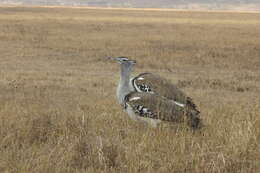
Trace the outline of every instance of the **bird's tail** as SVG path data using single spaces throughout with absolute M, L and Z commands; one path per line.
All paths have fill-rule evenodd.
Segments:
M 198 128 L 202 127 L 202 123 L 200 117 L 200 112 L 197 108 L 197 107 L 193 102 L 191 98 L 187 98 L 186 107 L 186 114 L 188 121 L 188 125 L 194 129 L 198 129 Z
M 198 129 L 202 127 L 202 123 L 199 115 L 200 113 L 198 110 L 194 109 L 189 109 L 191 110 L 187 110 L 186 113 L 186 114 L 188 121 L 187 120 L 188 125 L 194 129 Z

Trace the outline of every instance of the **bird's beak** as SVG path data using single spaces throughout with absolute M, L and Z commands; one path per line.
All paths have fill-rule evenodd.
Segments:
M 120 61 L 120 58 L 116 57 L 117 58 L 113 58 L 113 60 L 118 61 Z
M 131 60 L 132 64 L 136 64 L 136 61 L 135 60 Z
M 113 57 L 106 57 L 106 59 L 111 60 L 115 60 L 115 58 Z
M 120 62 L 120 59 L 119 58 L 111 57 L 107 57 L 105 58 L 109 61 L 115 61 Z

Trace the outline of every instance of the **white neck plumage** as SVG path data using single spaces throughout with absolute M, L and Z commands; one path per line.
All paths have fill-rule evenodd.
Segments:
M 127 94 L 131 92 L 130 81 L 130 77 L 132 69 L 132 66 L 129 66 L 121 65 L 120 78 L 120 79 L 117 90 L 117 97 L 119 102 L 123 107 L 124 103 L 124 99 Z

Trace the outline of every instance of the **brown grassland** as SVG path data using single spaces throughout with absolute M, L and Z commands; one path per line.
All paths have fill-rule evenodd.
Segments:
M 73 9 L 64 8 L 0 7 L 0 173 L 62 173 L 105 172 L 160 172 L 229 173 L 233 172 L 246 173 L 255 173 L 260 172 L 260 32 L 260 14 L 234 13 L 224 13 L 123 10 Z M 105 60 L 106 56 L 128 56 L 136 60 L 135 74 L 146 71 L 157 73 L 175 83 L 194 99 L 200 110 L 204 125 L 201 130 L 193 132 L 183 124 L 173 124 L 163 123 L 157 129 L 130 120 L 117 103 L 115 93 L 118 77 L 118 64 Z

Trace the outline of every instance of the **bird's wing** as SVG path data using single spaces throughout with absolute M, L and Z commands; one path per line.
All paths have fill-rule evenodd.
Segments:
M 169 81 L 163 78 L 162 78 L 158 75 L 157 75 L 150 73 L 142 73 L 133 79 L 133 84 L 135 88 L 138 92 L 148 92 L 157 94 L 172 100 L 178 101 L 179 103 L 184 104 L 186 103 L 186 95 L 176 86 Z
M 170 81 L 159 76 L 151 73 L 143 73 L 132 79 L 132 84 L 137 92 L 144 92 L 153 93 L 174 101 L 180 104 L 183 104 L 195 109 L 196 109 L 196 105 L 195 105 L 190 97 L 187 97 L 185 93 L 175 85 L 170 82 Z
M 174 101 L 158 96 L 154 94 L 146 93 L 132 92 L 125 97 L 125 100 L 126 106 L 131 106 L 131 107 L 137 116 L 149 118 L 162 120 L 167 121 L 182 121 L 184 117 L 185 111 L 185 109 L 183 105 L 176 104 Z

